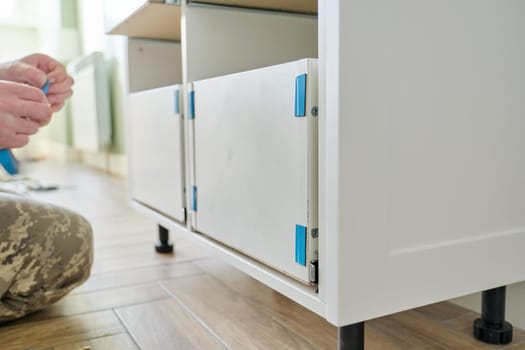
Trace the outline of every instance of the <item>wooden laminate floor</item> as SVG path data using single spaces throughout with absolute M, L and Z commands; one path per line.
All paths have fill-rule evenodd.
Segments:
M 291 350 L 336 349 L 336 329 L 321 318 L 221 261 L 204 246 L 183 235 L 175 235 L 176 251 L 174 255 L 159 255 L 154 252 L 153 243 L 157 237 L 156 223 L 129 208 L 125 182 L 81 166 L 44 163 L 30 166 L 32 176 L 60 186 L 58 191 L 34 194 L 33 197 L 71 208 L 81 213 L 91 221 L 95 234 L 95 261 L 92 277 L 83 285 L 61 301 L 45 310 L 19 321 L 0 326 L 0 350 L 36 349 L 73 350 L 85 349 L 118 350 L 161 350 L 168 349 L 193 350 L 233 349 L 238 350 L 261 349 Z M 485 345 L 473 339 L 470 334 L 475 313 L 448 303 L 440 303 L 393 315 L 368 322 L 366 328 L 366 345 L 368 350 L 449 349 L 525 349 L 525 332 L 515 330 L 513 344 L 503 347 Z

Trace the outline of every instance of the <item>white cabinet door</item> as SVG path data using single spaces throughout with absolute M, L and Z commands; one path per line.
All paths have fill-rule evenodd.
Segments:
M 494 287 L 525 280 L 525 87 L 525 2 L 521 0 L 490 1 L 468 0 L 346 0 L 321 2 L 321 30 L 326 30 L 320 71 L 327 76 L 320 119 L 321 170 L 320 191 L 323 195 L 320 208 L 320 233 L 327 243 L 319 253 L 326 258 L 324 280 L 328 319 L 335 324 L 347 324 Z
M 211 79 L 194 82 L 194 161 L 195 229 L 204 234 L 308 284 L 308 268 L 311 260 L 317 260 L 317 120 L 312 114 L 312 108 L 317 105 L 317 62 L 311 58 L 299 61 Z
M 130 150 L 130 180 L 131 194 L 133 199 L 167 216 L 180 222 L 184 222 L 185 218 L 184 211 L 183 188 L 184 183 L 182 122 L 180 101 L 182 87 L 177 85 L 139 92 L 130 94 L 129 133 L 130 139 L 128 143 Z

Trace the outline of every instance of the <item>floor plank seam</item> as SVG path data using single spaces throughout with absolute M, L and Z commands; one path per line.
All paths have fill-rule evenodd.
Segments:
M 116 309 L 115 308 L 111 311 L 113 311 L 113 313 L 119 321 L 122 326 L 124 329 L 126 334 L 128 334 L 131 339 L 137 348 L 137 349 L 142 350 L 142 349 L 139 345 L 138 341 L 129 329 L 129 328 L 126 323 L 120 316 Z
M 67 318 L 87 315 L 107 311 L 113 311 L 117 308 L 122 308 L 126 307 L 146 304 L 157 301 L 161 300 L 170 299 L 171 297 L 170 295 L 166 295 L 166 296 L 155 298 L 150 299 L 146 301 L 133 303 L 117 306 L 113 306 L 105 308 L 88 311 L 70 314 L 58 315 L 54 315 L 40 319 L 31 320 L 30 318 L 23 319 L 12 325 L 7 324 L 3 325 L 0 325 L 0 329 L 4 327 L 13 327 L 19 325 L 24 325 L 36 324 L 42 322 L 47 322 L 53 320 L 57 320 L 61 318 Z
M 130 271 L 134 269 L 111 269 L 110 270 L 98 271 L 92 274 L 94 276 L 101 274 L 108 273 L 116 273 L 126 271 Z M 135 267 L 138 268 L 149 268 L 153 267 L 162 266 L 168 265 L 169 264 L 164 264 L 160 263 L 162 264 L 141 265 L 140 267 Z M 183 262 L 187 262 L 189 261 L 185 261 Z
M 85 312 L 77 314 L 71 315 L 69 316 L 73 316 L 87 314 L 94 312 L 98 312 L 105 311 L 113 310 L 117 308 L 122 308 L 132 306 L 147 304 L 153 302 L 170 298 L 169 294 L 168 296 L 165 296 L 154 298 L 149 299 L 145 301 L 132 303 L 116 306 L 114 306 L 102 309 L 99 309 L 95 311 Z
M 141 241 L 129 243 L 116 243 L 112 246 L 110 242 L 109 245 L 107 245 L 99 246 L 103 243 L 95 243 L 93 248 L 97 249 L 98 247 L 98 251 L 105 250 L 113 250 L 117 248 L 124 248 L 132 246 L 140 246 L 144 244 L 144 243 L 149 244 L 155 240 L 155 235 L 152 235 L 151 239 L 149 240 L 144 240 L 144 242 L 139 242 Z M 106 235 L 103 239 L 107 239 L 108 235 Z M 141 232 L 136 232 L 138 233 L 133 233 L 137 235 Z M 152 252 L 154 249 L 153 244 L 152 246 Z M 121 235 L 115 235 L 115 236 L 119 237 Z M 123 237 L 126 234 L 122 234 Z M 95 236 L 95 242 L 97 238 Z
M 274 322 L 278 324 L 296 337 L 303 340 L 306 343 L 310 345 L 314 348 L 320 350 L 319 346 L 318 346 L 309 339 L 305 337 L 291 327 L 282 322 L 279 318 L 275 317 L 272 314 L 271 318 L 272 322 Z
M 129 287 L 136 287 L 145 286 L 145 285 L 158 283 L 160 281 L 187 277 L 200 275 L 205 273 L 205 271 L 198 271 L 179 276 L 166 278 L 164 279 L 160 279 L 143 282 L 132 283 L 119 285 L 114 287 L 105 287 L 97 289 L 90 290 L 84 291 L 80 290 L 75 292 L 68 295 L 73 296 L 84 295 L 94 293 Z M 128 271 L 133 271 L 132 269 Z
M 208 257 L 202 257 L 189 259 L 185 260 L 181 260 L 176 262 L 162 263 L 154 263 L 131 268 L 132 269 L 125 268 L 121 268 L 113 270 L 101 271 L 97 271 L 92 273 L 91 276 L 96 276 L 101 274 L 112 273 L 127 271 L 132 271 L 132 270 L 149 268 L 161 266 L 166 266 L 184 263 L 190 263 L 202 261 L 206 259 L 210 259 L 209 255 Z
M 183 302 L 160 281 L 159 283 L 160 287 L 164 289 L 168 293 L 172 299 L 180 305 L 189 315 L 191 317 L 199 324 L 208 332 L 217 339 L 220 343 L 222 345 L 228 350 L 232 350 L 228 344 L 215 332 L 199 317 Z

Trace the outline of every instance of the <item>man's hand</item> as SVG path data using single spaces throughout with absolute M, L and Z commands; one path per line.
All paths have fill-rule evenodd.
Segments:
M 48 100 L 41 89 L 30 86 L 26 84 L 0 80 L 0 149 L 21 147 L 25 145 L 29 142 L 29 135 L 35 134 L 38 130 L 40 126 L 46 125 L 50 121 L 52 113 L 52 108 L 49 104 Z
M 0 66 L 0 79 L 23 83 L 31 85 L 37 88 L 42 88 L 47 80 L 49 80 L 50 86 L 47 94 L 47 98 L 53 112 L 60 110 L 63 106 L 66 99 L 72 95 L 72 91 L 73 79 L 68 75 L 64 65 L 49 56 L 42 54 L 34 54 L 25 57 L 18 61 L 10 62 Z

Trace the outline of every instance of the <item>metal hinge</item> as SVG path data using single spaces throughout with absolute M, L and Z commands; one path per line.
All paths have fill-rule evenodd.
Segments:
M 314 260 L 309 262 L 308 271 L 309 280 L 311 283 L 318 284 L 318 260 Z

